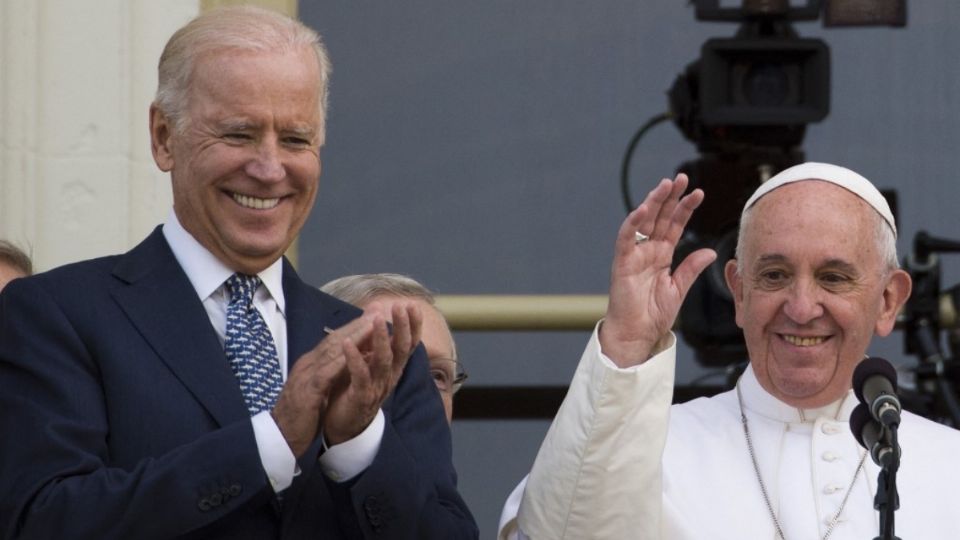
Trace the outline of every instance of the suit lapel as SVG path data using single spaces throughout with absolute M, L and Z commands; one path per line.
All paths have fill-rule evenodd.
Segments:
M 113 296 L 145 339 L 161 359 L 221 426 L 249 418 L 237 381 L 230 369 L 223 350 L 201 302 L 158 227 L 146 240 L 122 257 L 113 274 L 124 284 L 113 291 Z
M 361 312 L 358 308 L 339 301 L 302 281 L 288 261 L 284 258 L 283 277 L 283 285 L 286 304 L 286 314 L 288 349 L 288 363 L 291 368 L 298 358 L 315 347 L 325 335 L 324 328 L 336 329 L 358 316 Z

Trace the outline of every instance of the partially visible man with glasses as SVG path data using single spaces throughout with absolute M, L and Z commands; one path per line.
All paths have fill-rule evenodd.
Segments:
M 419 282 L 405 275 L 385 273 L 344 276 L 329 282 L 320 288 L 323 292 L 364 309 L 376 300 L 385 318 L 389 321 L 392 303 L 401 299 L 411 299 L 420 304 L 423 320 L 421 338 L 429 359 L 431 375 L 438 388 L 448 422 L 452 420 L 453 396 L 461 387 L 467 375 L 458 359 L 455 343 L 447 321 L 436 307 L 433 293 Z

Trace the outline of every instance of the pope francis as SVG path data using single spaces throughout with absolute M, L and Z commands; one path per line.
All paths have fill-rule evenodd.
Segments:
M 567 396 L 548 433 L 528 478 L 510 496 L 501 519 L 500 538 L 567 539 L 768 539 L 772 540 L 871 539 L 878 535 L 879 519 L 873 504 L 879 470 L 856 441 L 846 424 L 857 400 L 850 386 L 854 369 L 865 356 L 873 336 L 888 336 L 911 289 L 910 276 L 898 267 L 895 220 L 884 198 L 869 181 L 849 169 L 821 163 L 807 163 L 785 170 L 760 186 L 743 208 L 736 258 L 725 263 L 725 278 L 734 298 L 737 323 L 744 333 L 750 364 L 733 391 L 671 407 L 676 347 L 671 328 L 690 285 L 717 255 L 709 248 L 693 252 L 671 272 L 673 254 L 688 220 L 705 196 L 699 189 L 685 195 L 686 176 L 663 180 L 625 220 L 616 239 L 608 309 L 585 350 Z M 960 539 L 960 515 L 951 494 L 960 483 L 960 470 L 952 464 L 960 454 L 960 432 L 904 411 L 899 435 L 903 455 L 897 481 L 902 505 L 896 514 L 896 533 L 904 539 Z

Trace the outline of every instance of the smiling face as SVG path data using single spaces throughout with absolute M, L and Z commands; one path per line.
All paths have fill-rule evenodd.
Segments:
M 320 76 L 315 53 L 307 47 L 297 51 L 278 52 L 222 51 L 197 58 L 188 95 L 183 132 L 179 132 L 156 106 L 151 108 L 151 136 L 154 159 L 162 170 L 171 172 L 175 214 L 184 228 L 221 261 L 234 270 L 255 275 L 279 258 L 297 235 L 312 207 L 317 192 L 320 170 L 319 150 L 323 142 L 323 128 L 319 98 Z
M 819 407 L 839 399 L 850 387 L 853 370 L 862 359 L 873 335 L 887 336 L 893 328 L 897 312 L 910 294 L 910 278 L 904 271 L 890 269 L 883 263 L 878 240 L 878 215 L 868 204 L 844 188 L 822 181 L 801 181 L 778 188 L 760 199 L 753 208 L 743 237 L 741 273 L 737 272 L 735 260 L 727 263 L 726 277 L 735 299 L 737 325 L 743 328 L 751 364 L 762 387 L 781 401 L 797 407 Z

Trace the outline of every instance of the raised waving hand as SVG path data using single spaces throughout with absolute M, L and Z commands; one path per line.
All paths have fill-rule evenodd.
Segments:
M 689 180 L 681 172 L 674 180 L 664 179 L 649 193 L 641 204 L 625 218 L 618 233 L 611 274 L 611 282 L 607 312 L 600 330 L 600 340 L 602 351 L 620 367 L 628 367 L 642 363 L 665 346 L 665 340 L 676 318 L 682 303 L 693 282 L 705 268 L 715 260 L 716 252 L 707 248 L 697 250 L 689 255 L 671 273 L 671 265 L 676 247 L 693 212 L 703 200 L 704 194 L 699 188 L 684 196 Z

